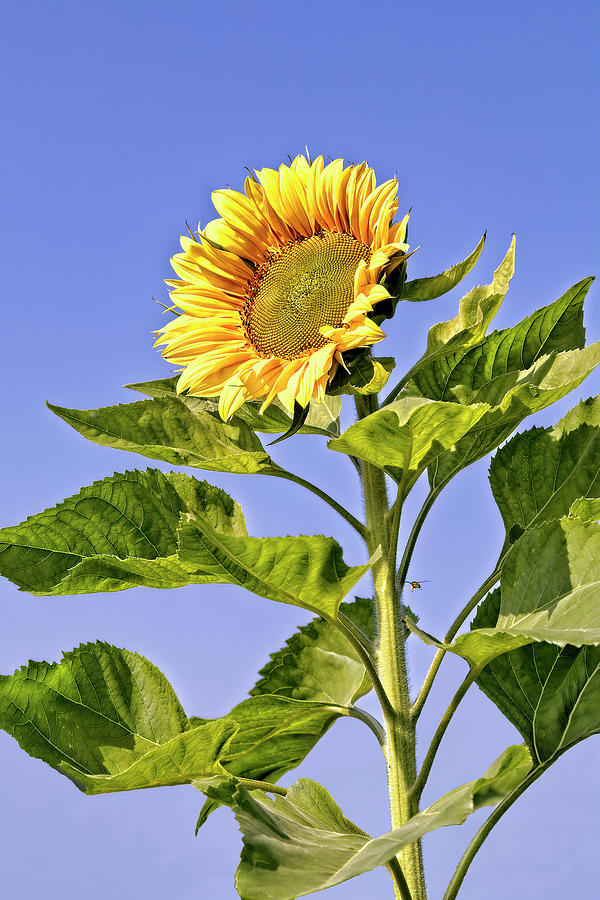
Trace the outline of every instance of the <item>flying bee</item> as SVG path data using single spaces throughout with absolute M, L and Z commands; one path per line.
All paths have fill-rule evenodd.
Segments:
M 423 583 L 428 583 L 428 580 L 421 580 L 419 581 L 416 580 L 412 581 L 408 581 L 409 586 L 410 584 L 411 592 L 416 589 L 421 589 Z

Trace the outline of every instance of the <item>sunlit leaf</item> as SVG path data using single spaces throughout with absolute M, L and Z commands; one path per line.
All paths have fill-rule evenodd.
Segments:
M 420 372 L 427 383 L 437 361 L 451 359 L 456 355 L 460 358 L 468 349 L 482 340 L 489 325 L 499 308 L 507 292 L 514 271 L 515 249 L 515 240 L 514 235 L 506 255 L 499 267 L 495 271 L 491 284 L 474 287 L 460 300 L 458 316 L 450 320 L 433 325 L 428 334 L 426 350 L 418 361 L 414 364 L 405 378 L 404 383 L 409 382 L 408 392 L 420 392 L 425 396 L 429 396 L 417 381 L 417 376 Z M 447 399 L 441 396 L 431 396 L 430 399 Z
M 341 546 L 331 538 L 318 535 L 293 537 L 241 538 L 217 532 L 207 519 L 191 516 L 181 525 L 179 558 L 192 573 L 209 577 L 215 582 L 237 584 L 263 597 L 298 606 L 332 617 L 336 615 L 340 602 L 353 586 L 370 569 L 370 564 L 350 568 L 343 562 Z
M 600 518 L 600 498 L 596 497 L 588 497 L 584 498 L 580 497 L 574 501 L 569 510 L 568 514 L 570 518 L 578 518 L 585 522 L 597 522 Z
M 0 572 L 26 591 L 43 594 L 83 592 L 120 589 L 119 580 L 123 577 L 122 588 L 144 583 L 167 587 L 192 581 L 177 560 L 179 523 L 182 514 L 191 511 L 202 514 L 220 534 L 242 535 L 246 533 L 241 509 L 224 491 L 180 473 L 165 473 L 149 469 L 118 474 L 90 485 L 55 507 L 30 517 L 19 525 L 0 529 Z M 76 572 L 77 576 L 62 584 L 63 580 Z
M 94 794 L 192 782 L 193 778 L 208 777 L 224 772 L 219 762 L 237 726 L 229 720 L 216 720 L 192 729 L 170 685 L 161 672 L 142 656 L 99 642 L 83 645 L 64 655 L 61 663 L 31 662 L 11 676 L 0 676 L 0 726 L 15 738 L 27 754 L 41 759 L 69 778 L 85 793 Z
M 492 407 L 480 420 L 475 428 L 457 443 L 455 448 L 440 455 L 429 469 L 430 484 L 434 488 L 446 483 L 460 470 L 485 456 L 501 444 L 527 416 L 548 406 L 565 396 L 580 385 L 600 361 L 600 342 L 578 350 L 555 352 L 539 359 L 526 371 L 512 371 L 481 386 L 473 398 L 473 403 L 489 403 Z
M 442 453 L 451 448 L 481 420 L 489 409 L 485 404 L 466 406 L 456 403 L 437 402 L 415 397 L 407 397 L 394 402 L 351 425 L 340 437 L 328 442 L 330 448 L 365 460 L 383 468 L 399 482 L 404 478 L 408 487 L 413 484 L 421 473 Z
M 587 523 L 577 518 L 563 517 L 528 530 L 511 548 L 507 554 L 502 568 L 500 601 L 496 620 L 486 617 L 486 626 L 475 627 L 468 633 L 460 635 L 450 644 L 440 642 L 407 618 L 409 628 L 425 641 L 463 657 L 475 668 L 482 668 L 497 656 L 534 641 L 579 647 L 600 644 L 600 525 L 596 522 Z
M 49 408 L 85 437 L 101 445 L 138 453 L 146 457 L 165 461 L 172 464 L 226 472 L 254 474 L 269 471 L 272 467 L 271 459 L 250 427 L 242 421 L 223 423 L 218 413 L 199 408 L 193 410 L 175 395 L 93 410 L 68 409 L 48 404 Z
M 468 273 L 476 263 L 484 247 L 486 235 L 484 234 L 472 253 L 463 261 L 451 267 L 439 275 L 415 279 L 405 283 L 398 295 L 397 300 L 426 301 L 438 298 L 453 289 Z
M 466 346 L 456 349 L 447 344 L 444 354 L 420 369 L 413 379 L 419 393 L 431 399 L 455 401 L 466 403 L 481 402 L 481 393 L 493 390 L 497 398 L 503 396 L 504 384 L 495 380 L 510 373 L 520 373 L 532 367 L 536 361 L 554 352 L 579 349 L 585 345 L 585 335 L 583 324 L 583 303 L 593 279 L 587 278 L 575 285 L 553 303 L 537 310 L 513 327 L 494 332 L 483 339 L 485 326 L 478 336 L 474 346 Z M 446 336 L 443 327 L 450 323 L 432 328 L 428 341 L 432 349 L 441 346 Z M 432 340 L 432 332 L 439 328 L 443 330 Z M 510 387 L 514 386 L 514 381 L 509 381 Z M 499 391 L 497 384 L 503 385 Z
M 208 795 L 233 808 L 242 833 L 244 845 L 235 883 L 241 896 L 255 900 L 287 900 L 331 887 L 386 863 L 404 847 L 416 841 L 428 832 L 438 828 L 462 823 L 471 814 L 483 806 L 496 804 L 521 782 L 531 767 L 531 756 L 523 745 L 507 749 L 482 777 L 450 792 L 398 829 L 373 839 L 347 820 L 328 792 L 320 785 L 305 778 L 292 784 L 286 797 L 278 797 L 273 801 L 256 792 L 252 794 L 234 782 L 222 782 L 208 789 Z
M 247 401 L 229 421 L 229 424 L 244 423 L 255 431 L 269 433 L 282 433 L 288 431 L 292 424 L 292 417 L 276 398 L 261 415 L 260 410 L 263 401 Z M 299 432 L 307 434 L 321 434 L 329 437 L 339 434 L 339 418 L 341 407 L 341 398 L 327 395 L 322 403 L 311 401 L 307 418 Z M 178 376 L 170 378 L 125 385 L 130 389 L 138 391 L 152 397 L 177 396 L 193 411 L 203 410 L 218 416 L 218 399 L 198 397 L 184 393 L 176 395 Z
M 501 602 L 497 626 L 512 633 L 560 644 L 570 643 L 576 646 L 600 643 L 600 526 L 596 523 L 585 523 L 576 518 L 564 517 L 529 530 L 511 549 L 503 566 L 501 582 Z

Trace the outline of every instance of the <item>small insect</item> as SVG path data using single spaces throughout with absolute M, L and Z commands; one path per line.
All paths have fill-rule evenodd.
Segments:
M 421 589 L 422 585 L 422 583 L 428 583 L 428 580 L 423 580 L 419 581 L 415 580 L 413 581 L 409 581 L 408 584 L 410 585 L 411 591 L 412 591 L 416 589 Z

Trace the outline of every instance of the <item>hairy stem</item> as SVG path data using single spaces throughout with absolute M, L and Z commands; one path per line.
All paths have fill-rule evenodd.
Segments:
M 397 858 L 395 856 L 387 865 L 392 876 L 396 893 L 401 900 L 412 900 L 412 895 L 404 874 Z
M 380 547 L 381 554 L 372 568 L 378 624 L 377 671 L 387 702 L 383 709 L 386 738 L 385 752 L 387 768 L 392 827 L 399 828 L 417 811 L 417 805 L 409 795 L 409 790 L 416 777 L 415 732 L 410 716 L 410 704 L 401 609 L 394 577 L 390 577 L 390 559 L 395 560 L 397 528 L 401 511 L 400 497 L 390 519 L 384 471 L 363 461 L 362 476 L 367 522 L 367 545 L 371 555 Z M 413 900 L 426 900 L 425 887 L 420 843 L 414 843 L 403 849 L 397 858 Z M 371 395 L 355 398 L 358 415 L 361 419 L 377 409 L 377 399 Z M 396 898 L 404 900 L 400 884 L 395 880 Z
M 438 749 L 449 724 L 461 701 L 480 672 L 480 668 L 473 667 L 469 672 L 459 687 L 444 714 L 433 737 L 419 773 L 411 789 L 411 794 L 417 803 L 420 798 L 433 764 Z
M 366 541 L 367 529 L 355 516 L 328 494 L 317 486 L 300 476 L 290 472 L 285 469 L 275 464 L 271 470 L 267 470 L 264 474 L 285 479 L 295 483 L 305 488 L 317 496 L 325 502 L 348 522 L 358 533 Z
M 440 492 L 442 491 L 443 484 L 429 492 L 416 518 L 412 528 L 398 569 L 397 578 L 397 583 L 401 591 L 406 581 L 410 564 L 417 540 L 427 515 Z
M 461 885 L 473 859 L 492 829 L 513 804 L 533 782 L 542 775 L 554 760 L 554 758 L 532 770 L 518 787 L 502 800 L 482 825 L 468 846 L 459 863 L 451 879 L 442 900 L 455 900 Z
M 361 721 L 369 727 L 377 739 L 381 747 L 385 750 L 386 738 L 386 734 L 385 730 L 379 721 L 367 711 L 354 705 L 349 708 L 348 715 Z
M 331 624 L 335 626 L 352 644 L 357 651 L 361 659 L 370 678 L 377 697 L 384 712 L 391 712 L 391 707 L 380 679 L 375 660 L 372 655 L 371 651 L 367 644 L 367 639 L 347 616 L 340 612 L 337 619 L 331 619 Z
M 289 791 L 284 787 L 267 782 L 264 782 L 259 780 L 249 779 L 239 776 L 235 776 L 237 781 L 250 791 L 255 790 L 260 790 L 269 793 L 277 794 L 285 797 Z
M 496 583 L 500 575 L 500 569 L 498 565 L 494 571 L 482 584 L 456 618 L 450 627 L 444 639 L 444 643 L 450 643 L 453 639 L 462 625 L 481 600 Z M 421 689 L 414 703 L 411 711 L 414 721 L 418 719 L 431 689 L 442 661 L 447 651 L 441 648 L 436 653 L 424 681 Z

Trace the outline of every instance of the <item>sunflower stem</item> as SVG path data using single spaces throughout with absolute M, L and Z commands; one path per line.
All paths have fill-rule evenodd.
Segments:
M 362 478 L 366 512 L 368 550 L 372 555 L 379 546 L 381 553 L 372 570 L 377 613 L 378 631 L 376 665 L 379 679 L 387 700 L 383 713 L 386 736 L 385 748 L 392 828 L 400 827 L 417 812 L 418 806 L 409 791 L 416 779 L 415 729 L 411 719 L 404 631 L 401 608 L 394 575 L 398 529 L 401 515 L 402 497 L 401 489 L 391 514 L 389 505 L 384 470 L 363 461 Z M 421 848 L 418 841 L 406 847 L 399 854 L 397 859 L 412 900 L 426 900 L 425 886 Z M 375 395 L 356 396 L 357 413 L 360 420 L 379 408 Z M 394 879 L 394 888 L 398 900 L 405 900 L 407 894 L 400 881 Z

